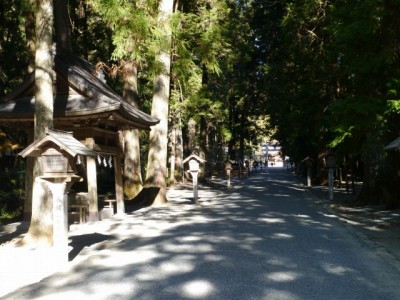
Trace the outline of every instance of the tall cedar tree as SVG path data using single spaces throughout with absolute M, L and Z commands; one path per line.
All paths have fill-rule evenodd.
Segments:
M 152 127 L 150 134 L 149 149 L 147 169 L 145 184 L 146 187 L 154 187 L 159 190 L 152 204 L 156 206 L 161 205 L 167 202 L 166 192 L 167 162 L 168 132 L 168 116 L 170 88 L 171 56 L 171 29 L 169 22 L 173 12 L 173 0 L 161 0 L 159 8 L 159 14 L 158 19 L 161 30 L 162 37 L 159 51 L 156 55 L 156 61 L 160 66 L 160 70 L 155 76 L 153 90 L 153 95 L 151 115 L 159 119 L 160 123 Z
M 34 136 L 36 140 L 45 133 L 46 127 L 53 128 L 53 83 L 52 68 L 53 64 L 52 53 L 53 19 L 53 0 L 38 0 L 36 3 L 36 24 L 35 28 L 36 32 L 35 71 L 35 106 L 34 129 Z M 25 242 L 36 244 L 52 245 L 52 196 L 43 183 L 33 180 L 32 205 L 32 214 L 31 221 L 28 233 L 24 239 Z M 38 158 L 34 164 L 33 179 L 43 174 L 43 168 Z

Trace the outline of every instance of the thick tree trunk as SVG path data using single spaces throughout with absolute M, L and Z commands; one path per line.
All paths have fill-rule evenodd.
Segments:
M 35 139 L 39 138 L 45 131 L 45 127 L 53 128 L 53 89 L 52 66 L 52 45 L 53 11 L 53 0 L 37 0 L 36 29 L 35 77 L 35 100 L 34 135 Z M 49 246 L 52 244 L 52 198 L 51 194 L 47 189 L 44 184 L 34 179 L 33 183 L 32 202 L 32 214 L 30 227 L 24 241 L 30 243 L 39 244 Z M 43 174 L 40 160 L 36 159 L 32 178 L 36 178 Z
M 167 160 L 168 134 L 168 114 L 169 106 L 170 84 L 170 73 L 171 59 L 170 55 L 171 39 L 171 30 L 167 24 L 168 18 L 172 15 L 173 7 L 173 0 L 161 0 L 159 15 L 160 26 L 164 27 L 166 40 L 167 49 L 162 49 L 156 58 L 162 67 L 162 71 L 156 77 L 154 83 L 151 115 L 161 120 L 160 123 L 152 127 L 150 134 L 149 151 L 147 173 L 145 187 L 157 187 L 159 190 L 157 195 L 153 202 L 155 206 L 167 203 L 166 192 Z
M 183 163 L 183 146 L 182 133 L 181 126 L 178 120 L 180 119 L 178 111 L 175 113 L 179 116 L 172 119 L 171 129 L 169 134 L 170 146 L 170 184 L 173 185 L 182 180 L 183 176 L 182 172 L 183 170 L 182 161 Z
M 62 48 L 70 51 L 72 50 L 70 34 L 68 6 L 67 0 L 54 0 L 54 9 L 55 25 L 57 48 Z
M 147 171 L 147 175 L 145 185 L 147 187 L 155 187 L 159 188 L 159 192 L 153 202 L 153 205 L 161 205 L 167 202 L 166 193 L 166 178 L 167 172 L 166 167 L 167 163 L 168 125 L 168 111 L 169 89 L 169 74 L 161 74 L 157 76 L 154 85 L 154 94 L 152 104 L 152 116 L 160 119 L 160 123 L 154 126 L 151 130 L 150 134 L 149 151 Z M 168 53 L 163 53 L 159 58 L 168 69 L 169 71 L 169 61 L 170 59 Z
M 124 145 L 124 175 L 123 179 L 124 185 L 123 189 L 125 198 L 130 199 L 134 198 L 142 189 L 143 185 L 141 173 L 140 158 L 140 149 L 139 134 L 139 130 L 135 129 L 123 129 Z
M 383 147 L 378 145 L 381 145 L 381 140 L 375 139 L 373 134 L 368 134 L 369 146 L 368 152 L 363 157 L 363 184 L 361 192 L 357 195 L 356 203 L 361 205 L 374 204 L 387 204 L 390 200 L 390 194 L 388 190 L 388 184 L 387 179 L 382 171 L 384 168 L 383 151 Z M 356 169 L 354 165 L 353 170 L 356 174 Z
M 143 183 L 141 174 L 140 153 L 140 147 L 139 130 L 127 128 L 123 130 L 123 140 L 124 162 L 124 195 L 126 199 L 131 199 L 138 195 L 143 187 Z M 131 61 L 124 63 L 122 73 L 123 73 L 124 89 L 123 95 L 125 100 L 133 106 L 138 108 L 138 103 L 139 99 L 138 94 L 137 80 L 138 76 L 136 62 Z

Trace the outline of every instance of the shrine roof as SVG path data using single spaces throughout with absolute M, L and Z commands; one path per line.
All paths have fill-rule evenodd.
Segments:
M 137 127 L 137 128 L 148 129 L 159 122 L 159 120 L 140 110 L 127 102 L 110 88 L 99 76 L 94 66 L 87 61 L 68 52 L 64 52 L 55 54 L 53 67 L 55 82 L 54 89 L 54 119 L 61 118 L 82 118 L 103 114 L 117 114 L 119 119 Z M 10 93 L 0 99 L 0 123 L 25 120 L 33 120 L 35 107 L 35 78 L 34 71 L 28 75 L 26 79 Z
M 50 144 L 54 144 L 59 148 L 66 152 L 73 157 L 80 155 L 87 156 L 91 156 L 95 157 L 97 154 L 93 151 L 89 149 L 73 137 L 72 133 L 63 131 L 46 128 L 46 132 L 40 137 L 19 153 L 22 157 L 31 156 L 40 156 L 41 153 L 46 145 Z

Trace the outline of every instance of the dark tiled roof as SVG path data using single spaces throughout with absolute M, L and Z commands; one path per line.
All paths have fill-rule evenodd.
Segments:
M 94 156 L 98 155 L 93 151 L 89 149 L 73 137 L 71 133 L 57 130 L 47 129 L 45 134 L 39 138 L 18 154 L 24 157 L 29 156 L 36 156 L 40 155 L 40 151 L 34 155 L 29 155 L 38 151 L 41 146 L 48 144 L 55 144 L 61 149 L 68 153 L 73 157 L 78 155 L 89 156 Z
M 123 119 L 137 124 L 143 128 L 147 128 L 158 123 L 159 120 L 145 113 L 126 102 L 122 97 L 117 94 L 104 82 L 96 76 L 95 67 L 85 60 L 78 57 L 70 53 L 65 53 L 56 54 L 54 59 L 56 84 L 57 91 L 54 100 L 54 118 L 61 117 L 83 117 L 101 113 L 112 112 L 119 113 Z M 33 119 L 35 102 L 34 93 L 34 73 L 31 73 L 24 82 L 13 91 L 0 100 L 0 121 L 18 119 L 22 118 L 27 119 Z
M 400 150 L 400 137 L 397 138 L 384 148 L 384 150 L 388 151 L 391 150 Z

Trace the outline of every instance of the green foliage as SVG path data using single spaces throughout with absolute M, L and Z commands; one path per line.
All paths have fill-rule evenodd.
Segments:
M 5 0 L 0 2 L 0 57 L 2 58 L 0 61 L 0 96 L 11 91 L 20 81 L 23 75 L 27 73 L 29 64 L 33 59 L 33 54 L 26 45 L 32 45 L 34 38 L 34 33 L 32 29 L 34 22 L 34 18 L 29 0 Z
M 113 33 L 112 41 L 115 48 L 113 54 L 113 59 L 120 60 L 120 59 L 133 60 L 140 64 L 146 62 L 146 54 L 153 49 L 150 43 L 152 38 L 151 33 L 156 30 L 155 21 L 156 12 L 154 6 L 155 1 L 139 1 L 135 2 L 119 0 L 91 0 L 89 2 L 95 11 L 101 15 Z
M 23 202 L 24 196 L 24 178 L 25 174 L 23 170 L 19 172 L 15 170 L 0 173 L 0 180 L 2 184 L 0 191 L 0 220 L 6 220 L 15 218 L 22 215 Z
M 387 103 L 387 107 L 386 112 L 388 113 L 392 113 L 399 114 L 400 112 L 400 79 L 392 79 L 387 85 L 387 90 L 388 88 L 387 95 L 387 99 L 388 97 Z
M 111 30 L 107 26 L 104 19 L 85 2 L 76 0 L 71 1 L 69 1 L 70 9 L 70 16 L 72 27 L 72 48 L 75 53 L 80 56 L 95 64 L 99 62 L 108 62 L 114 47 L 111 42 Z
M 180 120 L 184 124 L 191 118 L 209 134 L 213 134 L 224 143 L 229 142 L 230 149 L 243 152 L 262 137 L 274 138 L 280 141 L 284 152 L 297 161 L 310 155 L 315 157 L 329 148 L 334 148 L 341 155 L 363 156 L 369 159 L 373 152 L 377 159 L 369 160 L 379 163 L 380 149 L 400 135 L 400 37 L 398 31 L 400 23 L 397 13 L 400 9 L 399 0 L 350 0 L 322 1 L 318 0 L 284 1 L 245 0 L 233 1 L 201 0 L 197 1 L 184 0 L 179 2 L 173 15 L 164 25 L 172 28 L 172 58 L 170 112 L 170 122 Z M 91 61 L 134 60 L 140 65 L 139 88 L 142 99 L 151 99 L 153 75 L 161 70 L 155 62 L 155 54 L 166 46 L 167 39 L 157 17 L 159 1 L 93 0 L 86 2 L 72 0 L 70 6 L 74 47 L 78 53 Z M 0 63 L 1 93 L 9 91 L 25 73 L 31 57 L 25 45 L 30 41 L 32 34 L 24 24 L 29 23 L 32 16 L 28 1 L 5 0 L 2 4 L 1 44 L 0 56 L 10 58 Z M 121 83 L 116 79 L 113 84 L 120 89 Z

